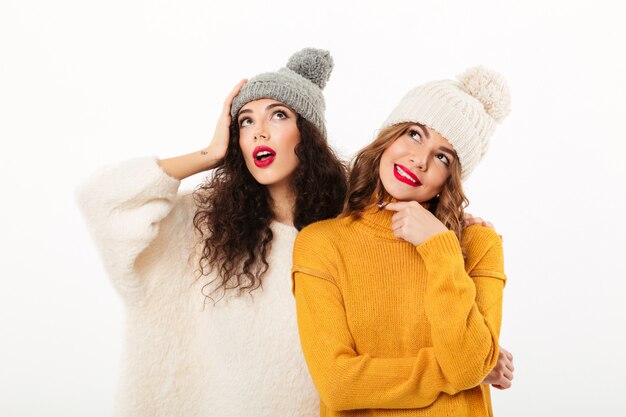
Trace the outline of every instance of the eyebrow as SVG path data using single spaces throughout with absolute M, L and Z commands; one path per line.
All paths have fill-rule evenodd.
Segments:
M 287 109 L 291 110 L 291 109 L 282 103 L 271 103 L 273 104 L 269 104 L 265 109 L 266 111 L 271 109 L 275 107 L 283 107 Z M 244 113 L 252 113 L 252 110 L 250 109 L 242 109 L 244 110 L 240 110 L 239 115 L 243 114 Z
M 424 133 L 426 137 L 426 138 L 430 138 L 430 136 L 428 131 L 425 125 L 418 123 L 414 123 L 414 125 L 420 127 L 420 128 Z
M 440 146 L 439 149 L 443 151 L 448 153 L 455 158 L 458 158 L 457 153 L 453 150 L 449 148 L 442 146 Z
M 268 110 L 275 107 L 283 107 L 289 109 L 287 106 L 282 103 L 275 103 L 268 105 L 266 108 L 266 110 Z

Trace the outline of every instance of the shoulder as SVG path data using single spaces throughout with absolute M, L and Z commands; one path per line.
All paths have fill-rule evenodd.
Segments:
M 332 233 L 341 223 L 342 219 L 338 218 L 333 218 L 315 222 L 308 225 L 301 230 L 300 233 L 309 234 L 309 233 L 316 234 L 325 234 Z
M 477 268 L 481 269 L 492 269 L 503 270 L 503 253 L 502 240 L 495 230 L 491 228 L 478 225 L 473 225 L 463 230 L 461 243 L 466 252 L 466 270 L 471 271 Z
M 313 223 L 307 226 L 301 230 L 296 238 L 296 245 L 314 242 L 321 244 L 329 243 L 336 239 L 342 229 L 345 228 L 345 219 L 339 218 L 329 219 Z
M 322 257 L 328 257 L 333 251 L 332 239 L 333 233 L 333 224 L 336 220 L 326 220 L 310 224 L 301 230 L 296 237 L 294 245 L 294 263 L 298 262 L 311 256 Z
M 295 249 L 306 247 L 315 247 L 326 252 L 333 251 L 337 248 L 345 245 L 346 237 L 352 236 L 351 226 L 352 220 L 348 217 L 338 217 L 340 218 L 329 219 L 313 223 L 302 229 L 297 235 L 295 243 Z
M 477 249 L 482 248 L 487 249 L 495 245 L 501 246 L 501 238 L 494 229 L 480 225 L 473 225 L 463 229 L 461 243 L 464 247 Z
M 344 219 L 329 219 L 314 223 L 302 229 L 297 236 L 294 246 L 293 257 L 293 271 L 298 271 L 305 272 L 311 275 L 327 277 L 332 276 L 336 276 L 336 269 L 338 260 L 336 244 L 340 233 L 339 230 L 343 227 Z

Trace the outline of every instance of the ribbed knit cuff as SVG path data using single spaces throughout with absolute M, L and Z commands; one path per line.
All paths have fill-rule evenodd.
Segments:
M 431 264 L 441 258 L 445 258 L 448 259 L 458 257 L 463 261 L 462 252 L 458 239 L 453 231 L 447 231 L 431 237 L 421 244 L 416 246 L 416 249 L 427 265 Z

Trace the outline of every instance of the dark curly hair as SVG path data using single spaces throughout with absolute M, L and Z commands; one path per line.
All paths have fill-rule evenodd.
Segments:
M 245 291 L 251 292 L 261 286 L 263 275 L 270 268 L 267 260 L 273 235 L 270 225 L 275 216 L 271 208 L 271 198 L 266 187 L 258 183 L 247 168 L 239 143 L 239 126 L 235 119 L 230 125 L 230 141 L 224 159 L 213 172 L 213 176 L 198 186 L 193 193 L 197 208 L 193 221 L 195 227 L 202 235 L 203 245 L 199 268 L 200 278 L 217 269 L 217 276 L 202 287 L 203 294 L 209 298 L 218 290 L 235 290 L 238 295 Z M 347 168 L 328 145 L 324 136 L 313 124 L 298 115 L 297 125 L 302 138 L 294 150 L 300 162 L 294 173 L 292 185 L 296 196 L 294 218 L 294 226 L 299 230 L 314 222 L 335 217 L 340 214 L 347 189 Z

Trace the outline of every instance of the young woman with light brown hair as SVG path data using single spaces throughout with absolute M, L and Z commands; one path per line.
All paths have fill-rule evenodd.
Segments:
M 461 185 L 483 156 L 494 127 L 509 112 L 509 93 L 502 76 L 481 67 L 469 70 L 457 80 L 436 81 L 411 89 L 391 114 L 375 141 L 357 154 L 350 176 L 348 195 L 342 217 L 313 224 L 303 229 L 296 239 L 292 275 L 302 347 L 312 376 L 321 398 L 321 415 L 326 416 L 368 415 L 373 416 L 487 416 L 492 415 L 489 384 L 502 388 L 510 386 L 513 370 L 511 358 L 498 344 L 501 321 L 502 295 L 506 279 L 503 269 L 502 241 L 493 229 L 479 226 L 464 227 L 464 207 L 468 204 Z

